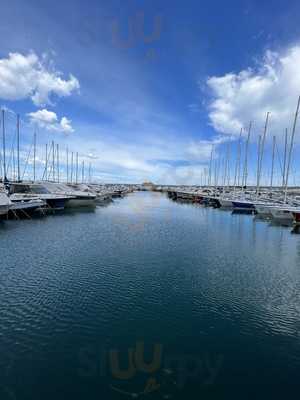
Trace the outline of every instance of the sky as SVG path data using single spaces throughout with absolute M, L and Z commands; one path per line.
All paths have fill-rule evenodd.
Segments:
M 263 135 L 266 115 L 270 111 L 262 167 L 262 179 L 265 184 L 270 181 L 273 137 L 276 137 L 274 165 L 274 180 L 277 185 L 281 183 L 286 128 L 290 144 L 294 116 L 300 89 L 300 4 L 296 1 L 174 1 L 148 1 L 92 0 L 88 1 L 2 0 L 1 5 L 0 46 L 0 105 L 5 110 L 6 158 L 8 173 L 12 178 L 16 171 L 16 114 L 20 114 L 21 152 L 21 174 L 25 179 L 33 176 L 33 136 L 36 132 L 36 173 L 40 177 L 44 176 L 46 144 L 50 155 L 52 141 L 59 145 L 60 179 L 66 179 L 68 147 L 69 173 L 71 154 L 78 152 L 80 169 L 84 161 L 86 178 L 91 164 L 91 180 L 100 182 L 140 183 L 148 180 L 158 184 L 202 184 L 208 180 L 209 165 L 212 165 L 213 177 L 219 184 L 225 181 L 225 170 L 230 170 L 230 183 L 234 180 L 240 133 L 242 129 L 241 168 L 242 172 L 249 122 L 252 122 L 249 149 L 249 183 L 255 183 L 259 137 Z M 296 157 L 300 141 L 300 123 L 295 132 L 295 141 L 290 180 L 290 184 L 300 184 L 299 161 Z

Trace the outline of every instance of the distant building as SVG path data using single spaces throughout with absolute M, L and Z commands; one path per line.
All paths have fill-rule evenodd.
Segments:
M 155 185 L 151 182 L 144 182 L 142 185 L 142 187 L 143 189 L 148 191 L 152 191 L 156 189 L 156 185 Z

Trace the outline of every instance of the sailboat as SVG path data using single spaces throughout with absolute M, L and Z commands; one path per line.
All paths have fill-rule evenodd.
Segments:
M 300 103 L 300 96 L 299 96 L 295 114 L 294 119 L 292 131 L 291 140 L 289 151 L 285 181 L 284 196 L 284 205 L 271 207 L 270 212 L 271 210 L 272 217 L 275 221 L 282 222 L 293 222 L 295 217 L 294 214 L 295 212 L 297 216 L 299 210 L 299 206 L 298 202 L 291 204 L 288 199 L 288 185 L 290 169 L 292 160 L 292 156 L 294 143 L 296 128 L 299 111 Z
M 244 189 L 243 193 L 239 194 L 241 195 L 239 196 L 236 195 L 232 200 L 233 210 L 235 212 L 240 212 L 253 213 L 255 210 L 254 204 L 253 200 L 249 198 L 246 194 L 246 190 L 248 177 L 248 157 L 250 138 L 252 126 L 252 122 L 250 120 L 248 131 L 247 139 L 245 149 L 245 154 L 244 167 L 242 181 L 242 185 Z

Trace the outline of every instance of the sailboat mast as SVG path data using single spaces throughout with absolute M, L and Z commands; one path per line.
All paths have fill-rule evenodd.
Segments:
M 76 152 L 76 173 L 75 177 L 76 177 L 75 183 L 78 184 L 78 152 Z
M 227 184 L 228 169 L 229 153 L 229 144 L 227 144 L 226 149 L 226 158 L 224 160 L 224 171 L 223 184 L 223 188 L 222 192 L 224 193 L 225 192 L 226 182 Z
M 256 193 L 258 198 L 258 193 L 260 186 L 261 174 L 262 170 L 262 166 L 264 151 L 266 136 L 268 125 L 268 123 L 270 112 L 267 112 L 266 118 L 263 135 L 261 140 L 258 167 L 257 186 L 257 191 Z
M 300 96 L 299 96 L 296 110 L 294 120 L 292 132 L 291 141 L 288 158 L 286 174 L 285 189 L 284 201 L 286 204 L 287 199 L 288 183 L 289 176 L 291 163 L 292 154 L 294 143 L 295 134 L 297 121 L 299 112 L 300 100 Z
M 241 149 L 241 140 L 243 129 L 244 128 L 241 128 L 238 142 L 237 153 L 236 163 L 235 168 L 234 185 L 234 191 L 236 190 L 236 186 L 239 185 L 240 173 L 240 167 Z
M 57 160 L 57 179 L 58 183 L 60 180 L 60 176 L 59 163 L 59 144 L 56 145 L 56 149 L 57 155 L 56 153 L 57 158 L 56 156 Z
M 259 183 L 260 165 L 260 156 L 262 145 L 262 137 L 263 136 L 259 135 L 258 143 L 257 154 L 257 179 L 256 194 L 256 198 L 258 197 L 259 187 Z
M 20 116 L 18 113 L 17 118 L 17 180 L 19 183 L 21 179 L 20 176 Z
M 52 141 L 52 172 L 53 182 L 55 182 L 55 148 L 54 141 Z
M 71 174 L 70 181 L 72 185 L 73 182 L 73 152 L 71 152 Z
M 33 164 L 33 180 L 35 183 L 36 177 L 36 131 L 35 129 L 34 136 L 34 149 Z
M 285 186 L 286 168 L 287 158 L 288 137 L 288 130 L 286 127 L 285 134 L 285 143 L 284 154 L 283 171 L 282 187 L 284 188 Z
M 231 156 L 231 145 L 229 142 L 228 147 L 228 156 L 227 165 L 228 163 L 227 172 L 227 179 L 228 189 L 230 186 L 231 176 L 230 172 Z
M 45 164 L 45 176 L 47 182 L 48 179 L 48 145 L 46 142 L 45 149 L 46 153 Z
M 6 110 L 2 109 L 2 132 L 3 150 L 3 180 L 4 182 L 7 180 L 6 173 L 6 148 L 5 131 L 5 111 Z
M 209 171 L 209 175 L 208 186 L 211 186 L 211 182 L 212 168 L 213 151 L 214 150 L 213 146 L 212 145 L 210 160 Z
M 276 136 L 273 136 L 273 141 L 272 158 L 271 175 L 270 188 L 270 192 L 272 192 L 273 188 L 274 169 L 275 156 L 276 140 Z
M 214 167 L 214 187 L 216 191 L 217 188 L 217 163 L 215 158 Z
M 82 162 L 82 183 L 84 183 L 84 169 L 85 165 L 84 164 L 84 159 Z
M 250 120 L 248 131 L 247 142 L 246 140 L 245 154 L 244 167 L 242 183 L 243 187 L 245 187 L 247 186 L 248 172 L 248 152 L 250 139 L 252 124 L 252 123 Z
M 66 149 L 66 154 L 67 166 L 66 164 L 67 172 L 67 183 L 69 183 L 69 157 L 68 146 Z

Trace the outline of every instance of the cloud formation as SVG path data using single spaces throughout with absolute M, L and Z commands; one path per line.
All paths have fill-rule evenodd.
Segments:
M 204 139 L 196 139 L 189 135 L 184 137 L 173 134 L 163 136 L 157 133 L 150 133 L 142 132 L 138 142 L 127 141 L 127 134 L 122 137 L 116 137 L 114 130 L 110 130 L 100 125 L 85 125 L 77 125 L 76 130 L 77 134 L 73 136 L 71 144 L 67 137 L 62 137 L 60 141 L 61 150 L 68 145 L 69 152 L 75 152 L 79 150 L 79 160 L 85 159 L 87 165 L 92 163 L 93 177 L 101 181 L 142 182 L 146 180 L 152 180 L 157 183 L 174 183 L 178 184 L 189 183 L 200 183 L 204 170 L 206 170 L 210 159 L 212 147 L 220 144 L 229 139 L 228 136 L 218 136 L 210 140 Z M 64 151 L 60 158 L 61 162 L 65 162 Z
M 257 135 L 262 133 L 262 129 L 267 111 L 271 112 L 270 119 L 270 129 L 272 133 L 282 137 L 285 128 L 291 129 L 297 101 L 300 91 L 300 45 L 292 47 L 281 53 L 267 51 L 262 60 L 258 63 L 257 68 L 248 68 L 237 73 L 229 73 L 222 76 L 212 76 L 207 80 L 207 84 L 211 91 L 212 95 L 212 100 L 209 106 L 209 117 L 212 125 L 216 131 L 226 134 L 239 134 L 241 127 L 247 127 L 250 120 L 254 122 L 254 131 Z
M 47 109 L 43 109 L 35 112 L 32 112 L 28 114 L 31 123 L 35 124 L 41 128 L 43 128 L 49 131 L 60 132 L 68 134 L 73 132 L 74 130 L 71 125 L 71 121 L 66 117 L 62 117 L 60 121 L 59 120 L 56 113 L 52 111 L 48 111 Z
M 50 70 L 34 52 L 27 55 L 23 55 L 19 53 L 9 53 L 8 58 L 4 58 L 0 59 L 0 98 L 13 101 L 30 98 L 36 106 L 51 103 L 51 96 L 55 95 L 59 97 L 63 97 L 70 96 L 72 92 L 78 90 L 80 86 L 78 81 L 71 73 L 68 80 L 64 80 L 59 72 L 54 69 Z

